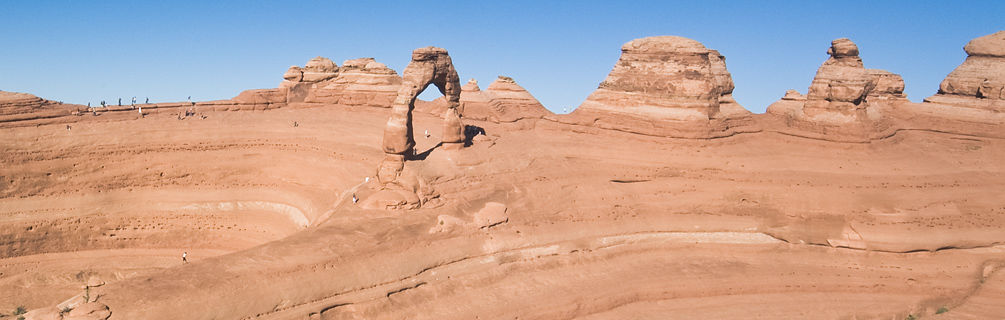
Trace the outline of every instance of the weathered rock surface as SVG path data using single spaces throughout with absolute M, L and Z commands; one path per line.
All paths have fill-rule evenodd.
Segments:
M 511 77 L 500 76 L 484 90 L 480 89 L 476 80 L 472 79 L 462 87 L 460 103 L 465 118 L 499 123 L 504 122 L 513 122 L 525 119 L 538 119 L 551 114 L 544 106 L 525 89 L 516 83 Z M 448 106 L 444 98 L 438 98 L 431 102 L 417 105 L 417 110 L 434 114 L 440 114 Z
M 728 118 L 745 118 L 751 115 L 732 99 L 733 84 L 731 76 L 726 68 L 724 57 L 719 52 L 707 48 L 697 41 L 677 36 L 661 36 L 633 40 L 622 46 L 622 55 L 608 76 L 571 116 L 563 120 L 584 124 L 644 134 L 666 136 L 701 137 L 729 135 L 743 124 L 729 122 Z
M 111 314 L 109 307 L 101 303 L 95 302 L 92 302 L 83 304 L 74 308 L 69 312 L 63 316 L 62 320 L 104 320 L 109 318 Z
M 51 118 L 67 116 L 86 111 L 86 107 L 80 105 L 68 104 L 47 100 L 30 94 L 4 91 L 0 91 L 0 122 L 8 122 Z
M 971 40 L 964 48 L 968 55 L 965 61 L 945 78 L 941 84 L 938 92 L 935 96 L 927 98 L 926 101 L 937 103 L 968 106 L 999 111 L 1005 111 L 1005 31 L 998 32 Z
M 318 82 L 334 78 L 338 75 L 339 69 L 337 65 L 332 61 L 330 59 L 318 56 L 308 61 L 303 69 L 303 74 L 302 81 L 307 82 Z
M 291 82 L 301 82 L 303 79 L 303 69 L 298 66 L 291 66 L 283 75 L 284 80 Z
M 342 66 L 337 77 L 332 80 L 317 84 L 302 101 L 317 103 L 325 103 L 356 106 L 390 107 L 402 83 L 402 78 L 392 69 L 381 63 L 377 62 L 372 58 L 361 58 L 345 61 Z
M 718 56 L 718 52 L 713 53 L 697 41 L 680 37 L 665 36 L 639 39 L 626 43 L 622 48 L 622 55 L 608 76 L 579 108 L 585 110 L 635 115 L 652 119 L 685 120 L 708 120 L 718 112 L 718 100 L 725 88 L 720 87 L 722 77 L 717 78 L 713 71 L 710 55 Z
M 463 124 L 460 119 L 460 101 L 461 87 L 457 73 L 446 49 L 432 47 L 425 47 L 413 50 L 411 61 L 403 73 L 403 82 L 392 105 L 391 115 L 386 125 L 382 146 L 386 156 L 378 168 L 378 179 L 383 183 L 393 182 L 401 171 L 404 159 L 412 155 L 415 144 L 412 121 L 412 114 L 417 96 L 431 84 L 435 85 L 446 98 L 447 108 L 443 116 L 444 121 L 441 139 L 444 148 L 449 149 L 459 148 L 465 137 Z
M 909 103 L 904 94 L 904 83 L 901 76 L 883 70 L 866 69 L 859 55 L 859 49 L 855 43 L 845 37 L 832 41 L 827 53 L 830 57 L 819 68 L 805 96 L 794 90 L 787 91 L 784 97 L 767 108 L 768 115 L 780 118 L 785 122 L 777 129 L 792 134 L 838 140 L 858 141 L 883 132 L 891 127 L 890 121 L 887 111 L 897 105 Z M 770 116 L 764 120 L 771 121 Z

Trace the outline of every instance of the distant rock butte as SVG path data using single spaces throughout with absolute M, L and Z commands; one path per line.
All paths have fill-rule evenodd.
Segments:
M 304 97 L 303 102 L 337 104 L 343 105 L 362 106 L 390 107 L 402 82 L 402 78 L 392 69 L 372 58 L 359 58 L 345 61 L 336 78 L 318 84 Z
M 725 58 L 717 51 L 709 49 L 697 41 L 677 36 L 660 36 L 633 40 L 622 46 L 622 55 L 608 76 L 574 113 L 570 120 L 583 124 L 591 123 L 601 127 L 651 135 L 693 137 L 703 137 L 727 135 L 745 125 L 736 123 L 729 124 L 728 118 L 749 118 L 750 112 L 735 102 L 732 96 L 734 84 L 725 64 Z
M 498 123 L 507 122 L 513 122 L 525 119 L 538 119 L 551 114 L 542 104 L 512 78 L 505 76 L 500 76 L 484 90 L 481 90 L 475 79 L 470 79 L 462 88 L 460 99 L 461 109 L 463 110 L 464 118 Z M 441 114 L 446 107 L 445 101 L 442 97 L 416 107 L 421 111 L 434 114 Z
M 719 53 L 708 49 L 697 41 L 675 36 L 662 36 L 639 39 L 628 42 L 622 48 L 622 55 L 608 76 L 580 107 L 580 109 L 645 116 L 651 119 L 680 120 L 709 120 L 719 112 L 719 98 L 725 91 L 731 93 L 733 87 L 731 78 Z
M 974 107 L 975 108 L 993 110 L 999 112 L 1005 111 L 1005 31 L 1000 31 L 995 33 L 971 40 L 963 49 L 968 55 L 965 61 L 945 78 L 940 85 L 938 93 L 934 96 L 927 98 L 926 102 Z

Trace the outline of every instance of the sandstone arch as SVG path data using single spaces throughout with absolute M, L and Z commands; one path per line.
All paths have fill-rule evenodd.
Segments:
M 405 158 L 414 154 L 413 149 L 415 145 L 412 123 L 412 112 L 415 100 L 419 94 L 431 84 L 435 85 L 445 97 L 448 105 L 444 115 L 444 123 L 442 141 L 444 148 L 460 148 L 464 140 L 464 127 L 460 120 L 461 110 L 459 110 L 461 87 L 457 73 L 446 50 L 435 47 L 426 47 L 413 50 L 411 61 L 403 73 L 403 82 L 392 105 L 392 113 L 385 130 L 383 140 L 383 149 L 386 156 L 378 171 L 378 177 L 382 182 L 393 181 L 402 168 Z

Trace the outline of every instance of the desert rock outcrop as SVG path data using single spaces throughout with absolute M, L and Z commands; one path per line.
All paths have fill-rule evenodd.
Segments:
M 718 52 L 713 53 L 697 41 L 681 37 L 666 36 L 639 39 L 629 42 L 622 47 L 622 55 L 608 76 L 579 108 L 585 110 L 593 110 L 641 116 L 653 119 L 684 120 L 707 120 L 717 114 L 719 98 L 725 88 L 720 87 L 722 78 L 714 74 L 710 56 L 718 56 Z
M 767 113 L 785 120 L 780 130 L 800 135 L 823 137 L 830 139 L 857 141 L 884 130 L 890 126 L 885 111 L 897 104 L 909 103 L 904 94 L 904 82 L 901 76 L 882 70 L 865 68 L 856 44 L 847 38 L 832 40 L 827 52 L 829 57 L 818 70 L 805 96 L 793 90 L 787 91 L 784 97 L 768 107 Z
M 0 91 L 0 123 L 7 122 L 42 119 L 61 117 L 79 113 L 87 110 L 84 106 L 69 104 L 43 99 L 32 94 L 4 91 Z
M 726 68 L 724 57 L 717 51 L 709 49 L 697 41 L 677 36 L 661 36 L 633 40 L 622 46 L 622 55 L 608 76 L 573 114 L 572 122 L 595 125 L 601 127 L 651 135 L 693 137 L 723 136 L 736 129 L 737 123 L 730 124 L 726 118 L 748 118 L 750 114 L 732 99 L 733 84 L 731 76 Z
M 970 105 L 986 109 L 1005 111 L 1005 30 L 971 40 L 963 49 L 969 55 L 964 62 L 954 70 L 942 81 L 937 95 L 930 97 L 925 101 L 938 103 L 958 105 Z
M 303 76 L 302 81 L 307 82 L 317 82 L 327 80 L 335 77 L 338 75 L 339 69 L 337 65 L 332 61 L 330 59 L 318 56 L 308 61 L 303 69 Z
M 462 88 L 460 99 L 460 104 L 466 119 L 496 122 L 513 122 L 525 119 L 539 119 L 546 115 L 552 114 L 544 106 L 525 89 L 509 77 L 500 76 L 484 90 L 481 90 L 475 79 L 470 79 Z M 439 98 L 429 103 L 425 103 L 420 107 L 421 111 L 434 114 L 440 114 L 448 106 L 444 99 Z
M 402 78 L 392 69 L 388 68 L 385 64 L 377 62 L 372 58 L 360 58 L 345 61 L 339 71 L 338 76 L 331 80 L 316 85 L 304 99 L 305 102 L 314 103 L 326 103 L 343 105 L 358 106 L 390 107 L 402 83 Z

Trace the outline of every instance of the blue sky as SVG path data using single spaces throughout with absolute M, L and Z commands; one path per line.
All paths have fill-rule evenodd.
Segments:
M 577 107 L 604 78 L 618 58 L 622 44 L 638 37 L 674 34 L 694 39 L 723 54 L 736 83 L 735 98 L 749 110 L 760 113 L 789 88 L 805 93 L 833 38 L 848 37 L 857 43 L 866 67 L 887 70 L 904 76 L 909 98 L 916 102 L 935 93 L 941 80 L 966 58 L 962 48 L 970 39 L 1005 29 L 1005 1 L 851 1 L 829 2 L 778 1 L 492 1 L 402 1 L 398 2 L 288 1 L 263 2 L 161 1 L 155 2 L 123 1 L 5 1 L 0 16 L 0 90 L 27 92 L 51 99 L 82 104 L 149 96 L 152 101 L 210 100 L 231 98 L 246 89 L 276 87 L 289 65 L 302 65 L 313 56 L 327 56 L 337 63 L 357 57 L 373 57 L 401 73 L 414 48 L 432 45 L 447 48 L 463 81 L 475 77 L 484 88 L 499 75 L 511 76 L 553 111 Z M 436 97 L 428 91 L 422 97 Z

